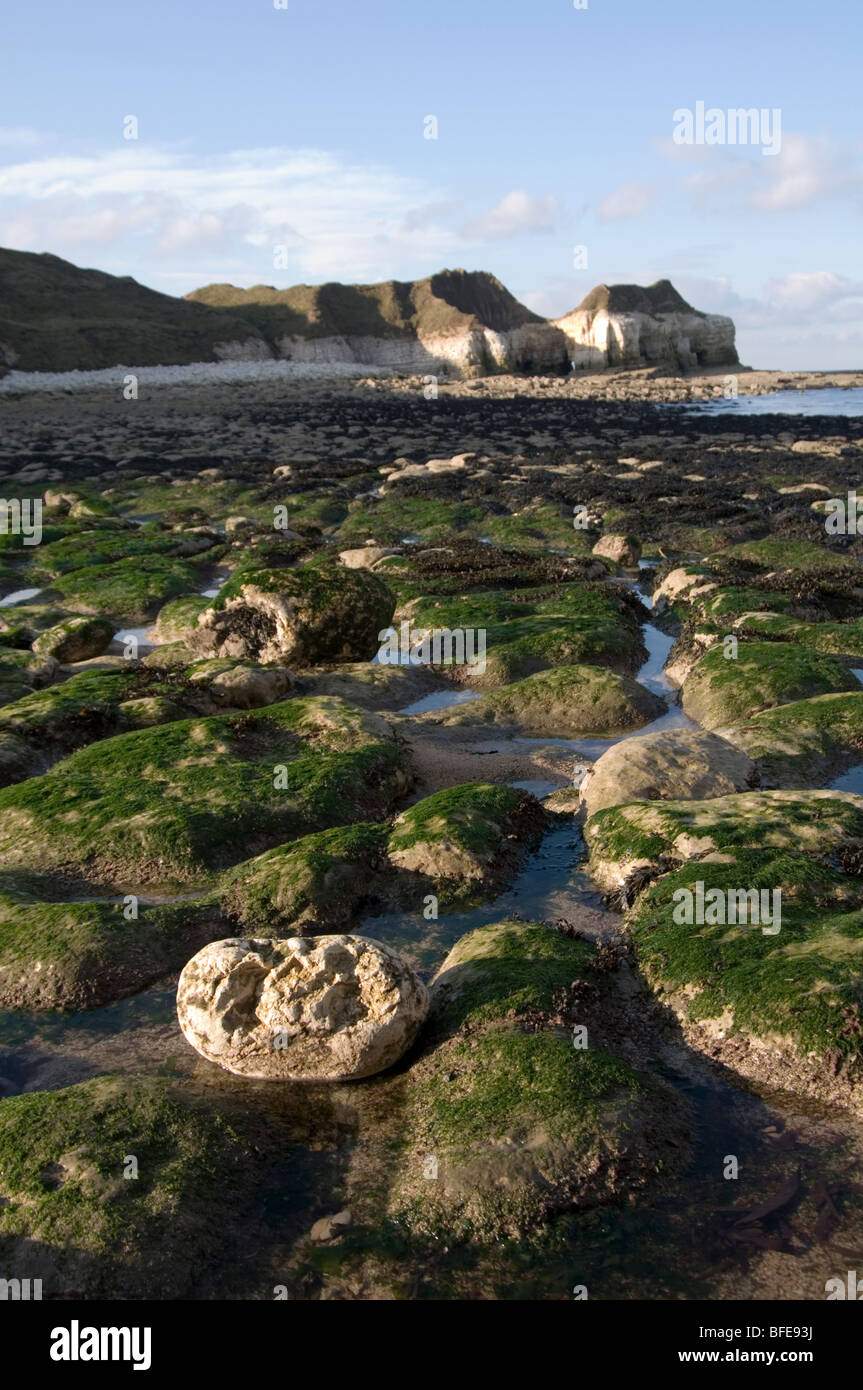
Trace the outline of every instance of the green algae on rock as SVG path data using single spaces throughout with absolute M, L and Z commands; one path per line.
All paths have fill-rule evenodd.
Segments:
M 224 585 L 210 607 L 201 614 L 192 640 L 201 655 L 236 657 L 283 664 L 372 659 L 380 644 L 380 634 L 391 621 L 396 601 L 383 581 L 366 571 L 307 565 L 291 569 L 242 568 Z
M 794 702 L 751 716 L 745 724 L 732 726 L 722 730 L 723 736 L 747 754 L 755 763 L 760 784 L 766 787 L 804 788 L 821 786 L 828 777 L 861 760 L 863 745 L 863 690 L 846 694 L 824 695 Z
M 402 873 L 402 894 L 409 894 L 409 876 L 416 881 L 415 903 L 418 910 L 425 891 L 435 891 L 446 906 L 486 896 L 513 877 L 526 852 L 538 844 L 548 819 L 540 804 L 529 794 L 512 788 L 480 783 L 468 783 L 445 789 L 415 803 L 396 818 L 387 842 L 388 861 Z
M 848 1106 L 863 1114 L 863 986 L 863 888 L 859 879 L 787 849 L 732 848 L 717 862 L 690 862 L 657 880 L 638 900 L 628 918 L 638 958 L 651 985 L 679 1018 L 689 1044 L 744 1076 L 761 1083 Z M 771 893 L 781 886 L 781 930 L 775 934 L 750 926 L 680 922 L 678 891 L 695 892 L 699 882 L 704 892 L 749 889 Z
M 77 751 L 40 777 L 0 790 L 0 864 L 54 872 L 71 867 L 94 882 L 200 882 L 207 874 L 297 836 L 352 821 L 381 818 L 411 783 L 403 752 L 383 720 L 332 698 L 288 701 L 242 715 L 183 720 L 114 737 Z
M 619 887 L 636 871 L 648 869 L 654 874 L 691 859 L 715 858 L 747 848 L 795 851 L 802 856 L 828 857 L 863 844 L 863 799 L 850 793 L 835 791 L 758 790 L 700 801 L 666 801 L 620 805 L 601 810 L 586 822 L 585 833 L 592 875 L 603 888 Z
M 84 671 L 46 689 L 23 696 L 0 711 L 0 786 L 42 773 L 74 751 L 117 734 L 189 717 L 193 714 L 210 715 L 228 709 L 253 709 L 281 700 L 290 689 L 291 675 L 284 669 L 261 668 L 249 663 L 215 660 L 161 670 L 123 662 L 126 668 L 115 671 Z
M 594 1205 L 638 1192 L 677 1166 L 684 1151 L 685 1108 L 675 1093 L 598 1046 L 576 1047 L 560 1016 L 560 1000 L 570 986 L 589 978 L 594 948 L 545 924 L 503 922 L 476 930 L 458 942 L 433 982 L 430 1044 L 405 1076 L 405 1135 L 389 1199 L 391 1216 L 411 1231 L 482 1243 L 529 1234 L 555 1213 Z M 434 1159 L 434 1180 L 428 1180 L 428 1157 Z
M 490 897 L 514 878 L 526 854 L 538 844 L 547 819 L 539 804 L 529 794 L 491 784 L 473 783 L 450 788 L 420 800 L 396 818 L 393 824 L 371 823 L 344 826 L 302 837 L 237 866 L 225 879 L 220 899 L 224 913 L 245 929 L 260 935 L 287 930 L 320 931 L 346 926 L 362 911 L 393 909 L 420 911 L 428 894 L 434 894 L 444 909 Z
M 682 708 L 689 717 L 711 730 L 739 723 L 768 708 L 831 693 L 859 691 L 861 683 L 836 657 L 818 654 L 803 647 L 772 642 L 745 642 L 740 644 L 735 658 L 728 658 L 723 644 L 711 647 L 689 672 L 683 684 Z
M 190 954 L 224 931 L 216 902 L 204 899 L 152 904 L 132 900 L 48 901 L 45 896 L 51 889 L 32 874 L 2 872 L 0 876 L 0 1007 L 36 1011 L 96 1008 L 144 988 L 166 974 L 182 967 Z
M 423 716 L 423 723 L 461 728 L 487 724 L 520 729 L 523 734 L 555 735 L 561 737 L 584 735 L 605 735 L 643 726 L 664 713 L 666 708 L 664 701 L 631 678 L 623 676 L 602 667 L 582 665 L 559 667 L 541 672 L 500 689 L 467 705 L 431 712 Z
M 71 570 L 53 582 L 53 587 L 69 606 L 83 614 L 103 615 L 128 623 L 139 623 L 151 618 L 166 601 L 187 591 L 194 586 L 195 570 L 188 562 L 155 555 L 144 555 Z
M 124 1300 L 149 1297 L 180 1298 L 193 1296 L 203 1268 L 231 1248 L 231 1223 L 249 1206 L 259 1161 L 246 1136 L 207 1106 L 187 1087 L 165 1080 L 116 1075 L 96 1078 L 55 1092 L 34 1092 L 5 1099 L 0 1107 L 0 1247 L 5 1277 L 42 1278 L 46 1298 L 69 1296 Z M 130 1155 L 136 1160 L 135 1181 L 125 1178 Z
M 32 651 L 39 656 L 50 656 L 62 664 L 72 664 L 103 654 L 110 644 L 115 631 L 113 623 L 98 617 L 72 617 L 38 634 L 32 645 Z

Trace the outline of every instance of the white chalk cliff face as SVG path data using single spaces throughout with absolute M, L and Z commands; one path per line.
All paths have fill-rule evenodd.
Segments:
M 445 370 L 452 375 L 474 377 L 503 372 L 557 373 L 568 370 L 570 353 L 566 335 L 548 322 L 502 330 L 480 327 L 433 333 L 418 332 L 416 338 L 394 338 L 365 335 L 306 338 L 296 335 L 285 335 L 276 341 L 277 356 L 284 359 L 311 363 L 352 362 L 432 374 Z
M 566 336 L 569 356 L 575 370 L 661 366 L 673 371 L 692 371 L 715 366 L 738 364 L 733 321 L 726 316 L 702 313 L 689 306 L 666 279 L 644 289 L 635 285 L 597 286 L 575 310 L 552 323 Z

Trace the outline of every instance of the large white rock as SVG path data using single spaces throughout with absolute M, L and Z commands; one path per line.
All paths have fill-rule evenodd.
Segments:
M 177 1016 L 186 1040 L 205 1058 L 238 1075 L 263 1079 L 331 1082 L 365 1078 L 391 1067 L 413 1043 L 427 1014 L 429 997 L 425 986 L 402 959 L 382 943 L 353 934 L 275 939 L 230 938 L 205 945 L 186 965 L 178 982 Z
M 575 369 L 664 367 L 673 371 L 692 371 L 719 365 L 738 365 L 733 321 L 725 316 L 697 311 L 684 300 L 666 279 L 646 288 L 633 285 L 597 285 L 575 310 L 551 323 L 566 335 L 571 363 Z

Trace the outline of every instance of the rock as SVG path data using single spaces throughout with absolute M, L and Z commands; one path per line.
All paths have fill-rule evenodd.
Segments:
M 772 642 L 741 642 L 736 658 L 726 658 L 724 645 L 712 646 L 690 671 L 683 684 L 681 701 L 684 713 L 709 730 L 743 722 L 759 712 L 779 705 L 830 693 L 860 691 L 860 683 L 849 669 L 835 657 L 815 653 L 802 646 Z
M 444 789 L 416 803 L 396 817 L 387 845 L 388 862 L 406 875 L 420 875 L 447 904 L 489 895 L 493 887 L 511 879 L 527 851 L 537 846 L 548 819 L 540 804 L 528 793 L 512 788 L 483 783 L 469 783 Z M 420 886 L 413 895 L 415 901 L 422 902 L 423 892 Z
M 187 642 L 196 627 L 199 615 L 209 607 L 211 601 L 197 594 L 174 599 L 160 608 L 151 635 L 154 640 L 161 643 Z
M 631 678 L 619 675 L 605 668 L 586 665 L 564 666 L 540 672 L 467 704 L 430 712 L 421 716 L 423 724 L 460 728 L 480 727 L 486 725 L 516 728 L 523 734 L 574 737 L 582 735 L 607 735 L 642 726 L 663 714 L 667 708 L 664 701 Z
M 563 980 L 590 996 L 594 947 L 542 923 L 505 921 L 473 930 L 458 941 L 434 978 L 426 1050 L 412 1064 L 399 1097 L 399 1164 L 389 1196 L 390 1215 L 401 1226 L 445 1239 L 487 1243 L 535 1231 L 554 1214 L 612 1201 L 676 1168 L 685 1152 L 686 1107 L 671 1090 L 596 1043 L 578 1049 L 559 1022 L 557 998 Z
M 102 655 L 111 643 L 115 631 L 114 624 L 106 619 L 95 617 L 69 618 L 40 634 L 33 643 L 33 652 L 41 656 L 49 656 L 62 664 L 72 664 Z
M 369 544 L 362 547 L 346 550 L 339 553 L 339 562 L 347 568 L 356 569 L 371 569 L 379 560 L 398 553 L 395 549 Z
M 229 938 L 206 946 L 184 968 L 178 985 L 177 1009 L 180 1026 L 187 1040 L 201 1055 L 234 1074 L 264 1079 L 327 1082 L 362 1079 L 388 1069 L 414 1042 L 428 1011 L 428 990 L 408 966 L 385 945 L 364 937 L 343 935 L 275 940 Z
M 688 591 L 700 584 L 704 578 L 703 570 L 680 567 L 667 573 L 653 592 L 653 611 L 658 614 L 673 604 L 679 599 L 684 598 L 688 601 Z
M 284 667 L 266 668 L 249 664 L 212 661 L 194 664 L 187 672 L 191 685 L 204 684 L 215 706 L 236 709 L 253 709 L 267 706 L 285 698 L 293 687 L 293 675 Z
M 396 601 L 383 581 L 363 570 L 299 568 L 289 569 L 248 569 L 237 572 L 223 587 L 216 602 L 201 614 L 190 642 L 201 655 L 250 659 L 264 664 L 307 665 L 324 661 L 370 660 L 379 649 L 379 633 L 389 627 Z
M 575 310 L 552 322 L 565 334 L 573 367 L 590 370 L 608 367 L 635 368 L 659 364 L 673 371 L 691 371 L 703 366 L 738 365 L 733 321 L 729 317 L 693 310 L 666 278 L 646 288 L 628 284 L 601 285 L 592 290 Z
M 600 557 L 610 559 L 615 563 L 625 568 L 633 569 L 637 568 L 642 552 L 641 542 L 633 537 L 615 534 L 606 534 L 593 547 L 592 553 Z
M 603 889 L 612 889 L 630 881 L 634 871 L 648 869 L 654 875 L 691 858 L 707 863 L 707 858 L 718 862 L 742 847 L 824 857 L 854 849 L 858 854 L 863 838 L 863 800 L 849 793 L 827 790 L 804 792 L 774 790 L 733 794 L 702 801 L 688 800 L 641 802 L 607 807 L 590 818 L 585 825 L 585 840 L 590 856 L 590 872 Z
M 352 1215 L 349 1209 L 345 1209 L 331 1216 L 319 1219 L 313 1224 L 310 1234 L 310 1239 L 316 1243 L 322 1243 L 330 1241 L 341 1235 L 352 1223 Z
M 822 1103 L 844 1105 L 863 1115 L 863 1057 L 860 1044 L 861 883 L 859 873 L 861 830 L 860 798 L 849 796 L 842 807 L 834 794 L 819 792 L 774 804 L 750 807 L 750 814 L 714 823 L 709 830 L 725 840 L 723 851 L 673 869 L 651 884 L 629 913 L 629 925 L 641 968 L 660 1000 L 678 1016 L 686 1043 L 731 1071 L 770 1088 L 813 1097 Z M 699 885 L 704 900 L 718 899 L 721 906 L 743 890 L 759 899 L 759 916 L 734 924 L 726 911 L 703 913 L 703 921 L 686 921 L 680 903 L 691 903 Z M 770 922 L 765 931 L 760 902 L 765 901 Z
M 754 765 L 748 756 L 721 737 L 705 731 L 681 729 L 653 733 L 617 744 L 605 752 L 591 768 L 581 786 L 581 803 L 589 817 L 605 807 L 633 802 L 677 800 L 685 790 L 686 796 L 698 801 L 746 790 L 755 771 Z
M 225 534 L 229 535 L 248 527 L 254 527 L 256 524 L 254 520 L 244 515 L 233 515 L 227 517 L 225 521 Z
M 385 817 L 412 783 L 407 759 L 385 720 L 332 699 L 282 701 L 248 713 L 184 719 L 126 733 L 78 749 L 41 776 L 0 789 L 0 867 L 53 871 L 62 864 L 79 863 L 94 882 L 157 881 L 195 882 L 274 846 L 326 828 Z
M 4 1251 L 3 1274 L 5 1278 L 42 1279 L 46 1296 L 74 1296 L 97 1300 L 147 1299 L 157 1290 L 160 1297 L 182 1300 L 200 1291 L 201 1271 L 230 1258 L 232 1222 L 248 1220 L 264 1169 L 250 1136 L 182 1082 L 160 1078 L 126 1075 L 99 1076 L 62 1089 L 30 1092 L 3 1099 L 0 1135 L 0 1236 Z M 141 1160 L 138 1180 L 124 1180 L 128 1154 Z M 170 1260 L 165 1258 L 169 1230 L 173 1235 Z

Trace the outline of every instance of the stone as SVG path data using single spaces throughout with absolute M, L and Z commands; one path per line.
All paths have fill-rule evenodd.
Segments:
M 593 547 L 592 554 L 609 559 L 625 568 L 637 568 L 641 555 L 641 543 L 636 538 L 617 534 L 609 534 L 602 537 Z
M 35 655 L 52 657 L 61 664 L 72 664 L 102 655 L 111 643 L 115 630 L 113 622 L 97 617 L 74 617 L 66 620 L 40 634 L 32 644 Z
M 186 1040 L 208 1060 L 237 1075 L 262 1079 L 331 1082 L 361 1079 L 388 1069 L 412 1046 L 425 1019 L 429 1003 L 428 990 L 405 962 L 384 944 L 361 936 L 342 935 L 276 940 L 230 938 L 209 944 L 188 962 L 180 977 L 177 996 L 178 1019 Z
M 754 765 L 746 754 L 715 734 L 699 730 L 658 731 L 617 744 L 605 752 L 590 769 L 581 787 L 581 804 L 589 817 L 605 807 L 635 802 L 678 799 L 683 788 L 687 797 L 698 801 L 746 790 L 754 773 Z
M 379 560 L 398 553 L 395 549 L 370 544 L 361 547 L 350 549 L 340 552 L 339 561 L 343 566 L 353 569 L 371 569 Z
M 352 1223 L 352 1214 L 347 1208 L 333 1215 L 316 1220 L 311 1229 L 310 1238 L 314 1243 L 324 1243 L 339 1237 Z
M 244 664 L 232 664 L 212 675 L 207 669 L 211 663 L 201 663 L 189 669 L 189 678 L 192 685 L 204 683 L 215 706 L 234 709 L 252 709 L 265 707 L 283 699 L 290 693 L 293 685 L 292 673 L 283 667 L 266 668 Z
M 201 613 L 190 643 L 200 655 L 252 660 L 265 664 L 312 664 L 316 662 L 370 660 L 379 649 L 379 634 L 390 625 L 396 601 L 385 583 L 364 570 L 299 568 L 287 569 L 252 568 L 238 572 L 223 587 L 213 605 Z

